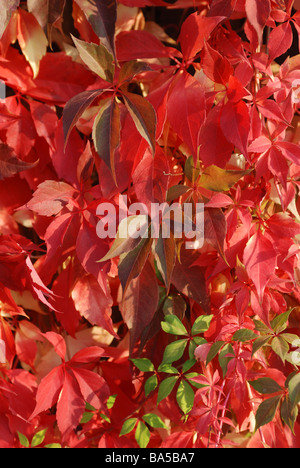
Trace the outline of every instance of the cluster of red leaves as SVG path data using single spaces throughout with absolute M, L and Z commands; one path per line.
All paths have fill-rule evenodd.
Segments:
M 300 400 L 300 380 L 293 345 L 299 333 L 300 309 L 299 217 L 300 157 L 299 109 L 300 59 L 297 35 L 300 30 L 298 4 L 292 0 L 63 0 L 52 2 L 37 0 L 2 0 L 0 19 L 0 78 L 7 85 L 7 98 L 0 102 L 0 411 L 0 447 L 28 446 L 107 447 L 300 447 L 300 427 L 297 407 Z M 131 203 L 204 203 L 204 246 L 187 251 L 183 238 L 99 239 L 96 228 L 103 215 L 96 210 L 100 203 L 108 203 L 121 212 L 120 194 L 126 194 Z

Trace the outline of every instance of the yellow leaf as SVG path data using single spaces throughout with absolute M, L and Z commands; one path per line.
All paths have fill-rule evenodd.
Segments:
M 220 192 L 229 191 L 243 176 L 247 175 L 252 171 L 229 170 L 225 170 L 218 167 L 213 164 L 205 169 L 200 178 L 199 182 L 199 186 L 213 191 Z
M 32 69 L 33 73 L 33 78 L 36 78 L 39 72 L 40 62 L 43 57 L 46 53 L 48 44 L 47 38 L 41 27 L 34 16 L 21 8 L 18 12 L 18 34 L 17 36 L 20 47 L 26 59 L 29 63 Z

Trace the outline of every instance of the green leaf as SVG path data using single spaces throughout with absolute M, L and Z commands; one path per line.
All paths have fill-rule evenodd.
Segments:
M 146 425 L 141 421 L 139 421 L 135 434 L 135 438 L 140 448 L 145 448 L 148 446 L 150 439 L 150 432 Z
M 273 330 L 271 329 L 266 325 L 262 322 L 258 320 L 254 319 L 253 321 L 255 325 L 255 330 L 261 332 L 259 333 L 268 334 L 272 335 L 273 334 Z
M 71 132 L 74 127 L 82 115 L 85 111 L 93 102 L 93 101 L 103 93 L 102 88 L 97 90 L 85 91 L 75 96 L 68 101 L 64 107 L 62 120 L 63 124 L 64 137 L 65 141 L 64 148 L 65 149 Z
M 133 215 L 126 218 L 122 219 L 118 227 L 117 233 L 114 241 L 110 249 L 105 256 L 101 258 L 98 262 L 104 262 L 108 260 L 119 256 L 123 254 L 129 253 L 135 249 L 137 249 L 143 245 L 142 242 L 144 243 L 146 238 L 148 237 L 148 230 L 145 232 L 140 232 L 140 236 L 132 236 L 129 231 L 131 223 L 135 223 L 135 227 L 137 225 L 138 221 L 142 219 L 139 215 Z
M 163 306 L 163 312 L 165 316 L 168 315 L 175 315 L 179 317 L 177 318 L 183 319 L 183 316 L 184 318 L 187 307 L 186 303 L 182 296 L 178 295 L 169 295 L 165 300 Z
M 262 394 L 269 394 L 276 393 L 282 391 L 281 387 L 277 382 L 272 379 L 267 377 L 263 377 L 258 379 L 254 381 L 249 381 L 250 385 L 258 392 Z
M 197 336 L 194 336 L 192 342 L 195 343 L 196 346 L 200 346 L 199 345 L 207 343 L 207 340 L 205 338 Z
M 208 353 L 206 361 L 206 365 L 210 363 L 216 356 L 220 350 L 225 344 L 226 343 L 222 341 L 218 341 L 213 344 Z
M 253 343 L 252 350 L 252 356 L 261 348 L 265 345 L 270 341 L 271 337 L 272 336 L 269 335 L 265 336 L 259 336 L 258 339 L 257 337 Z
M 231 345 L 229 343 L 224 346 L 219 355 L 219 361 L 223 374 L 223 376 L 224 378 L 227 372 L 228 363 L 234 358 L 234 351 Z
M 56 443 L 52 443 L 45 445 L 44 448 L 55 449 L 62 448 L 61 445 L 62 444 Z
M 150 360 L 146 358 L 140 358 L 136 359 L 131 359 L 131 360 L 136 367 L 141 371 L 144 372 L 151 372 L 155 371 L 155 367 L 154 366 Z
M 167 196 L 167 200 L 165 200 L 169 203 L 177 199 L 183 195 L 189 193 L 187 192 L 192 192 L 192 188 L 184 185 L 174 185 L 168 189 Z
M 282 402 L 280 411 L 281 417 L 281 418 L 285 424 L 289 427 L 292 432 L 294 433 L 294 427 L 298 414 L 298 408 L 293 406 L 290 400 L 289 396 L 286 396 Z
M 292 344 L 296 341 L 299 340 L 299 336 L 295 335 L 296 334 L 287 333 L 283 333 L 279 336 L 289 343 Z
M 192 388 L 187 381 L 181 380 L 181 381 L 178 387 L 176 395 L 176 399 L 179 406 L 183 413 L 186 414 L 190 412 L 193 407 L 194 401 L 194 392 Z
M 249 329 L 241 329 L 234 333 L 233 338 L 234 341 L 246 342 L 251 340 L 257 338 L 257 334 L 253 331 Z
M 162 381 L 159 387 L 157 399 L 157 404 L 158 404 L 171 393 L 179 377 L 179 376 L 176 375 L 176 376 L 169 377 Z
M 200 164 L 199 160 L 197 163 L 197 167 L 195 168 L 193 155 L 192 157 L 191 155 L 186 161 L 184 171 L 186 176 L 190 181 L 194 183 L 198 178 L 200 174 Z
M 300 373 L 297 373 L 290 379 L 288 383 L 288 387 L 289 395 L 292 406 L 293 407 L 295 407 L 300 401 Z
M 84 412 L 81 418 L 80 423 L 80 424 L 84 424 L 90 422 L 94 415 L 92 412 Z
M 181 340 L 175 341 L 166 346 L 163 357 L 163 363 L 171 363 L 178 360 L 183 356 L 188 340 L 187 339 L 183 339 Z
M 182 372 L 185 373 L 189 371 L 196 363 L 197 362 L 196 359 L 193 358 L 188 360 L 183 364 L 182 368 Z
M 143 420 L 149 425 L 154 428 L 162 428 L 166 429 L 166 425 L 164 423 L 158 415 L 151 413 L 149 413 L 143 416 Z
M 18 431 L 17 432 L 20 443 L 23 447 L 28 448 L 30 447 L 30 443 L 27 437 L 23 434 Z
M 146 398 L 150 393 L 157 388 L 158 383 L 158 379 L 156 375 L 155 374 L 151 376 L 146 380 L 144 388 Z
M 187 379 L 191 385 L 198 389 L 203 388 L 208 386 L 206 385 L 199 383 L 194 380 L 191 380 L 195 378 L 195 377 L 199 377 L 197 376 L 201 375 L 196 372 L 192 372 L 192 373 L 185 374 L 185 379 Z
M 260 427 L 265 425 L 272 421 L 275 416 L 278 407 L 281 399 L 282 398 L 281 394 L 276 396 L 272 397 L 262 402 L 258 408 L 255 418 L 256 418 L 256 430 Z
M 137 94 L 130 93 L 122 89 L 122 95 L 124 99 L 125 105 L 134 122 L 137 129 L 140 134 L 147 142 L 152 149 L 152 153 L 155 154 L 156 148 L 156 123 L 157 125 L 156 115 L 155 111 L 152 105 L 143 97 Z
M 171 374 L 177 374 L 179 373 L 177 369 L 171 365 L 166 363 L 162 363 L 158 368 L 158 372 L 166 373 Z
M 145 265 L 150 253 L 153 240 L 150 238 L 143 238 L 136 248 L 129 252 L 120 256 L 118 267 L 118 271 L 119 277 L 123 290 L 124 296 L 129 284 L 129 283 L 140 275 Z
M 170 286 L 171 278 L 175 263 L 176 259 L 176 246 L 174 236 L 170 232 L 170 237 L 164 238 L 162 234 L 162 228 L 161 226 L 159 237 L 157 240 L 155 247 L 155 256 L 157 264 L 158 269 L 162 276 L 165 285 L 168 293 Z
M 207 316 L 203 315 L 198 317 L 197 318 L 192 327 L 191 333 L 194 335 L 200 334 L 206 332 L 209 328 L 213 315 L 209 315 Z
M 125 435 L 131 432 L 134 428 L 137 422 L 137 418 L 130 418 L 124 422 L 120 433 L 120 436 Z
M 167 315 L 164 322 L 161 322 L 161 326 L 163 330 L 167 333 L 180 336 L 183 335 L 188 335 L 188 333 L 186 329 L 180 320 L 176 315 Z
M 289 351 L 289 346 L 287 342 L 280 336 L 276 336 L 272 341 L 271 346 L 273 350 L 281 359 L 284 364 L 285 360 L 286 356 Z
M 103 45 L 99 45 L 94 43 L 88 43 L 84 41 L 78 39 L 71 35 L 74 43 L 77 49 L 82 60 L 88 67 L 88 68 L 99 76 L 104 80 L 111 83 L 113 82 L 114 76 L 115 67 L 113 61 L 113 57 Z
M 271 322 L 272 329 L 273 329 L 276 334 L 280 333 L 286 329 L 287 327 L 287 323 L 290 315 L 293 309 L 291 309 L 275 317 Z
M 38 446 L 43 443 L 47 431 L 47 427 L 46 429 L 41 430 L 36 433 L 33 437 L 31 443 L 31 447 L 35 447 Z
M 111 421 L 109 417 L 107 415 L 103 413 L 99 413 L 99 416 L 105 421 L 109 423 L 111 423 Z
M 115 394 L 110 396 L 109 397 L 107 401 L 107 405 L 106 403 L 108 409 L 114 408 L 113 407 L 116 401 L 117 395 L 118 394 Z
M 130 81 L 137 75 L 143 72 L 148 71 L 152 71 L 152 69 L 147 63 L 138 61 L 136 60 L 131 60 L 133 61 L 125 62 L 122 66 L 119 76 L 119 85 L 123 84 L 126 82 Z
M 120 133 L 121 129 L 120 118 L 120 111 L 119 106 L 115 99 L 111 98 L 101 102 L 101 107 L 94 121 L 92 136 L 95 148 L 99 156 L 106 164 L 111 171 L 116 185 L 117 185 L 114 160 L 115 156 L 115 152 L 120 143 Z

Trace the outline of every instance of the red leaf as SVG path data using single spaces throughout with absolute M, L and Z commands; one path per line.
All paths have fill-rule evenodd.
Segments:
M 245 7 L 246 5 L 246 11 L 248 20 L 255 30 L 257 34 L 259 43 L 261 43 L 262 39 L 263 31 L 267 21 L 269 18 L 271 11 L 271 7 L 270 0 L 246 0 Z
M 230 101 L 222 107 L 221 118 L 221 127 L 224 135 L 246 158 L 248 153 L 247 149 L 248 145 L 248 140 L 250 129 L 250 121 L 249 112 L 247 104 L 242 101 L 234 104 Z
M 200 158 L 206 166 L 215 165 L 219 167 L 224 168 L 226 164 L 229 160 L 232 154 L 234 147 L 232 143 L 225 136 L 221 128 L 221 117 L 222 111 L 220 106 L 215 106 L 209 111 L 207 118 L 200 131 L 199 137 L 200 153 Z
M 201 127 L 204 122 L 206 114 L 205 97 L 203 90 L 199 83 L 190 75 L 185 72 L 177 76 L 179 77 L 174 79 L 174 84 L 171 89 L 167 106 L 168 112 L 168 118 L 172 127 L 183 141 L 184 141 L 193 155 L 195 161 L 197 160 L 198 148 L 198 134 Z
M 268 99 L 263 99 L 265 100 L 260 100 L 256 102 L 257 108 L 262 115 L 268 119 L 274 120 L 274 121 L 278 122 L 282 122 L 286 124 L 287 122 L 281 110 L 279 105 L 275 101 Z
M 32 198 L 27 204 L 27 208 L 35 212 L 40 215 L 45 216 L 50 216 L 57 215 L 69 202 L 73 197 L 75 191 L 73 187 L 63 182 L 59 182 L 48 180 L 39 185 Z
M 13 176 L 15 174 L 34 167 L 38 164 L 36 163 L 31 163 L 23 161 L 16 156 L 13 149 L 6 145 L 0 142 L 0 180 L 4 180 L 2 179 Z
M 116 338 L 118 338 L 113 328 L 111 316 L 113 302 L 111 296 L 107 296 L 94 277 L 90 275 L 91 276 L 85 276 L 78 281 L 72 291 L 72 297 L 76 308 L 81 316 L 85 317 L 92 325 L 96 325 L 105 329 L 105 330 Z
M 281 151 L 275 146 L 272 146 L 269 152 L 268 163 L 268 167 L 272 174 L 276 176 L 281 183 L 284 188 L 286 188 L 287 179 L 288 177 L 289 167 L 285 158 Z
M 103 239 L 99 239 L 96 233 L 96 227 L 91 225 L 84 219 L 83 223 L 80 229 L 76 244 L 76 253 L 82 265 L 86 272 L 92 274 L 97 280 L 104 293 L 107 293 L 107 281 L 105 272 L 109 264 L 109 261 L 102 263 L 97 263 L 100 259 L 104 257 L 108 250 L 108 245 Z
M 138 201 L 145 204 L 150 209 L 151 203 L 163 203 L 166 199 L 166 193 L 167 191 L 169 178 L 167 174 L 169 174 L 169 167 L 168 160 L 162 150 L 158 146 L 154 158 L 149 150 L 146 150 L 145 154 L 136 168 L 132 176 L 134 190 L 137 196 Z
M 269 64 L 275 59 L 282 55 L 291 47 L 293 39 L 293 32 L 289 21 L 278 26 L 274 29 L 272 31 L 269 38 L 269 46 L 268 44 L 269 52 Z
M 244 251 L 243 261 L 244 263 L 249 277 L 253 282 L 256 288 L 260 301 L 262 301 L 264 292 L 268 282 L 274 273 L 277 262 L 277 255 L 271 242 L 258 230 L 249 240 Z
M 99 375 L 94 372 L 85 369 L 73 368 L 72 366 L 72 372 L 79 386 L 82 395 L 84 400 L 98 410 L 107 411 L 105 404 L 110 394 L 110 391 L 108 386 L 104 379 Z
M 137 94 L 130 93 L 124 90 L 123 89 L 122 93 L 125 103 L 127 109 L 134 122 L 137 129 L 140 134 L 147 142 L 152 150 L 154 156 L 155 153 L 156 145 L 156 126 L 157 122 L 156 118 L 156 114 L 151 103 L 146 99 Z
M 116 41 L 117 57 L 120 62 L 124 62 L 139 59 L 144 59 L 162 57 L 169 57 L 171 51 L 166 47 L 153 35 L 145 31 L 122 31 L 117 36 Z
M 300 166 L 300 150 L 299 146 L 294 143 L 292 143 L 288 141 L 282 141 L 280 142 L 276 142 L 275 144 L 277 148 L 279 148 L 282 153 L 286 159 L 287 159 L 298 166 Z
M 122 301 L 121 310 L 122 316 L 125 323 L 130 331 L 130 354 L 131 354 L 135 345 L 140 338 L 145 329 L 150 323 L 154 316 L 158 303 L 158 287 L 155 274 L 150 262 L 146 262 L 144 267 L 139 276 L 131 281 L 128 286 Z
M 227 228 L 225 215 L 221 209 L 215 208 L 207 208 L 204 212 L 204 232 L 205 240 L 211 245 L 219 252 L 221 256 L 224 256 L 224 245 L 226 234 L 226 228 Z
M 171 282 L 176 288 L 179 291 L 189 298 L 195 300 L 201 306 L 204 311 L 208 313 L 210 309 L 209 306 L 209 298 L 207 292 L 205 278 L 205 268 L 193 264 L 192 260 L 186 252 L 181 252 L 180 261 L 177 261 L 172 274 Z
M 54 303 L 57 311 L 56 314 L 56 319 L 69 334 L 73 337 L 75 337 L 80 318 L 80 315 L 76 309 L 73 301 L 70 295 L 72 288 L 74 280 L 73 275 L 73 267 L 72 262 L 69 262 L 68 266 L 58 275 L 53 284 L 52 290 L 56 297 Z
M 62 361 L 66 360 L 65 359 L 66 353 L 66 344 L 64 338 L 60 335 L 54 332 L 50 331 L 42 335 L 53 345 L 53 346 L 56 353 L 61 357 Z
M 41 380 L 37 391 L 36 400 L 36 406 L 30 418 L 32 420 L 39 414 L 45 411 L 54 406 L 59 396 L 64 380 L 64 369 L 60 366 L 55 368 Z
M 99 361 L 101 357 L 105 356 L 105 352 L 104 349 L 98 346 L 91 346 L 84 348 L 79 351 L 73 355 L 72 359 L 68 362 L 73 364 L 71 366 L 75 366 L 79 364 L 86 363 L 93 363 L 97 364 Z
M 64 146 L 66 147 L 70 134 L 72 130 L 83 113 L 92 103 L 95 99 L 101 95 L 102 90 L 93 90 L 89 91 L 85 91 L 75 96 L 67 102 L 63 112 L 63 125 L 65 144 Z
M 64 382 L 58 399 L 56 415 L 58 427 L 63 437 L 68 436 L 71 431 L 77 427 L 84 412 L 85 408 L 85 402 L 81 394 L 79 385 L 76 379 L 65 369 L 65 375 Z
M 226 85 L 228 82 L 231 75 L 233 75 L 233 69 L 230 63 L 227 58 L 221 55 L 218 51 L 214 49 L 207 43 L 205 43 L 202 56 L 201 64 L 203 68 L 204 73 L 214 82 Z
M 198 13 L 194 13 L 189 15 L 182 25 L 179 40 L 181 47 L 183 55 L 186 60 L 195 56 L 203 48 L 205 43 L 209 38 L 211 34 L 217 26 L 224 18 L 223 16 L 211 17 L 206 17 L 198 15 Z
M 115 0 L 75 0 L 80 7 L 83 11 L 95 32 L 101 40 L 101 42 L 109 51 L 115 57 L 115 26 L 117 18 L 117 5 Z

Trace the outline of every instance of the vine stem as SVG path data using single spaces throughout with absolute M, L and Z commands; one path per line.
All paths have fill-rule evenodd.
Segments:
M 218 448 L 220 444 L 220 442 L 223 426 L 224 423 L 223 418 L 224 418 L 227 407 L 228 402 L 231 394 L 232 388 L 228 391 L 228 393 L 225 400 L 223 409 L 221 415 L 222 421 L 221 419 L 220 425 L 219 432 L 218 430 L 217 440 L 215 446 L 215 448 Z M 224 386 L 225 385 L 222 385 L 222 391 L 224 387 Z M 224 380 L 223 384 L 224 384 L 225 382 Z M 221 396 L 221 391 L 220 394 Z

